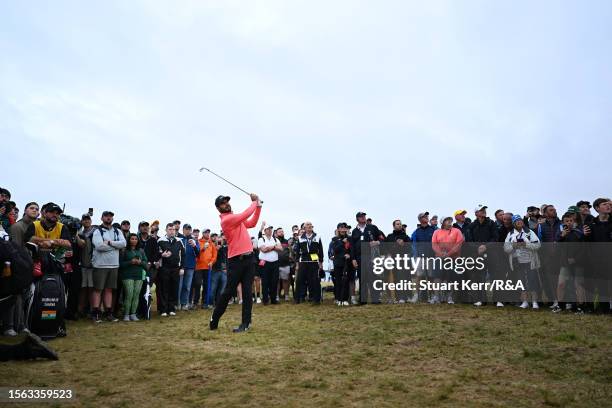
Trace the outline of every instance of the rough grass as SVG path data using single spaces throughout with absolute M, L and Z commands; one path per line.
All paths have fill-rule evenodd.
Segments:
M 610 406 L 612 395 L 612 321 L 609 316 L 560 314 L 503 308 L 437 305 L 371 305 L 360 307 L 339 308 L 328 302 L 318 307 L 307 305 L 255 306 L 252 331 L 242 334 L 231 334 L 231 327 L 239 322 L 240 307 L 231 304 L 216 333 L 208 330 L 209 311 L 182 312 L 175 318 L 155 318 L 149 322 L 95 324 L 85 321 L 69 324 L 69 337 L 52 341 L 60 356 L 60 361 L 14 362 L 1 364 L 0 386 L 72 388 L 77 392 L 77 406 L 190 406 L 199 407 L 247 405 L 252 406 L 400 406 L 567 407 Z

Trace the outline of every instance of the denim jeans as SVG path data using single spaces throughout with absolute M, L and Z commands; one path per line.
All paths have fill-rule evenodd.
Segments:
M 216 300 L 223 291 L 227 283 L 227 275 L 225 272 L 218 270 L 220 271 L 212 271 L 211 284 L 211 298 L 210 300 L 212 304 L 216 303 Z M 207 294 L 203 294 L 204 298 Z
M 189 299 L 194 271 L 194 269 L 184 269 L 184 275 L 179 278 L 179 283 L 178 296 L 180 304 L 184 306 L 189 303 Z

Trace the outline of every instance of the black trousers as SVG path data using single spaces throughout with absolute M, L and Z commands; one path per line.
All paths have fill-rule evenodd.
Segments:
M 230 299 L 236 291 L 238 284 L 242 284 L 242 295 L 243 299 L 242 310 L 242 324 L 246 326 L 250 325 L 251 321 L 252 307 L 252 286 L 255 269 L 255 265 L 253 261 L 253 254 L 236 256 L 228 259 L 227 283 L 225 288 L 218 300 L 215 306 L 212 316 L 212 320 L 218 322 L 225 312 Z
M 179 268 L 169 268 L 163 267 L 159 269 L 157 279 L 159 287 L 160 305 L 159 313 L 167 313 L 176 311 L 179 277 Z
M 300 302 L 305 300 L 306 284 L 308 284 L 308 290 L 311 297 L 315 303 L 320 303 L 321 299 L 321 285 L 319 275 L 319 266 L 318 262 L 300 262 L 299 265 L 297 285 L 298 301 Z
M 276 294 L 278 285 L 279 277 L 279 265 L 278 261 L 272 262 L 266 261 L 264 265 L 259 267 L 260 269 L 262 281 L 262 295 L 264 304 L 270 302 L 268 301 L 276 302 Z
M 198 304 L 200 300 L 200 295 L 202 298 L 202 304 L 205 304 L 206 300 L 206 296 L 208 289 L 208 276 L 209 270 L 205 269 L 203 270 L 195 270 L 192 282 L 191 295 L 191 301 L 194 305 Z

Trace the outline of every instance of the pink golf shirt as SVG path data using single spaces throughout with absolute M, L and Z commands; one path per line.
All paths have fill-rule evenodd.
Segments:
M 256 226 L 261 211 L 261 207 L 257 207 L 257 202 L 253 201 L 251 205 L 243 212 L 238 214 L 230 213 L 226 213 L 220 214 L 222 230 L 228 242 L 228 258 L 248 253 L 253 251 L 253 245 L 247 230 Z

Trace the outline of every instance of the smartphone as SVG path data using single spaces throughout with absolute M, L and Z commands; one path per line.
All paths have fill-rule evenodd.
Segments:
M 93 216 L 93 208 L 90 207 L 88 210 L 88 214 L 91 216 Z

